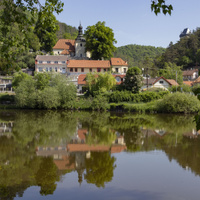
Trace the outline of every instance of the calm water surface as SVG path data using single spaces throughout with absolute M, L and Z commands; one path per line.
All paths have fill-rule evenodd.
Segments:
M 93 199 L 98 200 L 102 199 L 131 200 L 196 200 L 200 198 L 200 137 L 195 128 L 194 116 L 188 115 L 158 115 L 130 114 L 75 112 L 55 112 L 11 111 L 0 111 L 0 199 L 31 200 Z

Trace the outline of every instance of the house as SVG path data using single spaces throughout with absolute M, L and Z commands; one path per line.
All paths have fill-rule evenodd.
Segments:
M 53 48 L 53 51 L 54 55 L 65 55 L 69 57 L 74 57 L 75 55 L 75 40 L 65 39 L 59 39 L 56 44 Z
M 200 84 L 200 76 L 195 80 L 193 81 L 193 85 Z
M 165 79 L 164 77 L 160 77 L 158 78 L 153 82 L 153 86 L 151 86 L 155 88 L 159 88 L 163 89 L 168 90 L 169 87 L 173 86 L 177 86 L 179 85 L 175 80 L 171 79 Z
M 153 83 L 155 82 L 156 78 L 149 78 L 145 77 L 143 80 L 143 87 L 142 85 L 141 90 L 145 90 L 149 88 L 153 87 Z
M 46 55 L 37 55 L 35 61 L 35 71 L 38 72 L 42 72 L 47 71 L 45 72 L 50 72 L 54 71 L 55 72 L 66 73 L 66 65 L 68 58 L 68 56 L 64 56 Z
M 86 74 L 92 72 L 105 72 L 109 71 L 110 67 L 110 61 L 108 60 L 69 60 L 67 64 L 67 71 L 68 75 L 75 75 Z
M 68 57 L 69 58 L 90 58 L 90 52 L 86 51 L 85 48 L 86 40 L 83 35 L 83 28 L 80 23 L 78 29 L 78 35 L 76 39 L 75 40 L 67 39 L 59 39 L 58 41 L 53 48 L 53 51 L 54 55 L 64 55 Z
M 112 71 L 113 73 L 126 74 L 126 73 L 128 69 L 128 63 L 120 58 L 111 58 L 111 63 Z
M 196 79 L 198 76 L 198 69 L 193 69 L 191 70 L 187 70 L 183 71 L 183 80 L 187 81 L 191 81 Z
M 186 37 L 184 36 L 188 36 L 192 33 L 191 32 L 189 28 L 185 28 L 181 33 L 179 36 L 181 38 Z
M 164 77 L 160 77 L 154 81 L 153 86 L 153 87 L 158 88 L 166 89 L 166 91 L 169 87 L 174 86 L 178 86 L 179 85 L 175 80 L 171 79 L 165 79 Z

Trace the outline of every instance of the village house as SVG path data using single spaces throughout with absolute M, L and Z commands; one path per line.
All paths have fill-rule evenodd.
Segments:
M 177 86 L 179 85 L 175 80 L 171 79 L 165 79 L 164 77 L 160 77 L 158 78 L 154 78 L 144 79 L 143 82 L 144 85 L 142 86 L 141 90 L 146 90 L 148 88 L 160 88 L 165 90 L 169 90 L 167 89 L 172 86 Z
M 45 55 L 37 55 L 35 61 L 35 71 L 38 72 L 59 72 L 65 74 L 66 72 L 66 65 L 68 58 L 67 56 L 63 56 Z
M 78 34 L 77 38 L 75 40 L 67 39 L 59 39 L 55 46 L 53 47 L 53 51 L 54 55 L 64 55 L 68 57 L 69 58 L 83 59 L 83 58 L 87 59 L 88 57 L 88 60 L 91 56 L 90 57 L 90 52 L 86 51 L 85 48 L 86 40 L 83 35 L 83 27 L 80 25 L 79 24 L 78 31 L 79 31 Z
M 183 80 L 186 81 L 191 81 L 195 80 L 198 76 L 198 69 L 193 69 L 191 70 L 187 70 L 183 71 Z
M 128 69 L 128 63 L 120 58 L 111 58 L 111 60 L 112 72 L 118 74 L 126 74 L 126 73 Z
M 169 90 L 167 89 L 173 86 L 179 86 L 179 85 L 175 80 L 171 79 L 165 79 L 164 77 L 160 77 L 158 78 L 154 81 L 153 86 L 155 88 L 159 88 L 167 90 Z

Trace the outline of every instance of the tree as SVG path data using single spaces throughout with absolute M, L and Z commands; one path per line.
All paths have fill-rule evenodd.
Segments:
M 175 63 L 165 63 L 165 67 L 164 69 L 160 69 L 158 72 L 158 75 L 161 76 L 162 76 L 167 79 L 172 79 L 176 80 L 179 84 L 182 84 L 183 82 L 183 77 L 181 67 L 176 65 Z
M 96 185 L 98 187 L 104 187 L 106 182 L 110 182 L 111 181 L 113 176 L 113 172 L 116 167 L 115 163 L 114 165 L 116 159 L 113 156 L 112 158 L 109 152 L 93 152 L 91 153 L 91 157 L 90 159 L 86 159 L 86 173 L 84 177 L 86 179 L 87 183 L 91 183 Z
M 171 10 L 172 12 L 173 8 L 171 4 L 170 5 L 166 5 L 165 2 L 165 0 L 158 0 L 154 1 L 152 0 L 151 7 L 151 9 L 156 15 L 161 12 L 166 15 L 168 13 L 170 16 L 171 14 Z
M 113 56 L 113 52 L 117 49 L 116 48 L 114 45 L 116 42 L 113 31 L 111 28 L 105 26 L 105 22 L 100 22 L 100 21 L 95 24 L 96 25 L 90 26 L 89 25 L 86 29 L 85 35 L 86 37 L 86 49 L 91 52 L 92 56 L 92 59 L 98 60 L 99 59 L 108 59 Z
M 48 9 L 47 13 L 44 14 L 44 11 L 40 11 L 38 15 L 38 20 L 37 20 L 35 28 L 35 32 L 39 39 L 41 44 L 41 50 L 43 50 L 47 52 L 51 52 L 52 50 L 52 48 L 55 44 L 57 40 L 56 32 L 59 28 L 59 27 L 56 22 L 56 18 L 53 14 L 51 10 L 52 9 Z
M 25 73 L 21 71 L 15 73 L 14 74 L 12 82 L 12 87 L 15 88 L 19 86 L 20 82 L 26 79 L 32 79 L 32 77 L 26 73 Z
M 30 38 L 29 32 L 33 31 L 32 29 L 35 23 L 38 18 L 38 13 L 40 14 L 39 19 L 52 19 L 53 12 L 60 13 L 64 4 L 59 0 L 46 0 L 44 6 L 37 0 L 19 0 L 15 1 L 11 0 L 1 0 L 0 3 L 1 10 L 0 15 L 0 33 L 1 31 L 0 38 L 1 43 L 0 46 L 0 62 L 4 62 L 3 63 L 4 70 L 8 71 L 14 69 L 16 61 L 19 55 L 28 49 Z M 37 37 L 35 40 L 34 35 L 34 40 L 36 43 L 35 49 L 39 48 L 38 47 L 37 42 Z M 50 32 L 45 32 L 48 39 Z M 57 27 L 52 25 L 55 21 L 52 22 L 50 27 Z M 47 24 L 49 24 L 49 20 L 47 20 Z M 46 25 L 41 28 L 46 28 Z M 46 24 L 46 22 L 42 21 Z
M 138 93 L 141 87 L 142 87 L 143 81 L 142 72 L 140 68 L 136 67 L 133 67 L 129 68 L 126 74 L 124 84 L 125 89 L 133 92 L 134 93 Z
M 116 85 L 116 81 L 112 74 L 107 72 L 105 73 L 99 73 L 93 74 L 91 73 L 87 74 L 86 78 L 86 82 L 88 86 L 90 94 L 94 95 L 103 93 L 110 90 Z

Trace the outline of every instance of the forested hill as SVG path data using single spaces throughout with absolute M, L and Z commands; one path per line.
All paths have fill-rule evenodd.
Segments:
M 125 60 L 128 61 L 130 67 L 131 66 L 135 66 L 142 67 L 144 60 L 148 58 L 148 59 L 153 60 L 158 56 L 160 56 L 164 53 L 166 49 L 161 47 L 146 46 L 131 44 L 130 45 L 122 46 L 117 48 L 116 52 L 114 53 L 114 57 L 120 57 Z
M 58 26 L 59 24 L 59 29 L 56 33 L 56 35 L 58 39 L 75 39 L 77 37 L 78 33 L 78 29 L 75 27 L 73 27 L 64 23 L 60 22 L 57 22 Z

